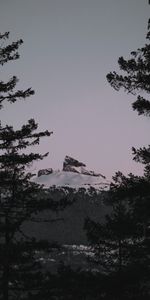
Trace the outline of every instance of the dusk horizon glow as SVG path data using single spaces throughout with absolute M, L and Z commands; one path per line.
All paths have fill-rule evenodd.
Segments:
M 34 166 L 33 170 L 37 171 L 42 168 L 62 169 L 64 157 L 68 155 L 85 163 L 88 169 L 98 171 L 109 179 L 119 170 L 126 175 L 131 172 L 138 175 L 142 174 L 143 166 L 133 161 L 132 152 L 132 147 L 138 148 L 149 144 L 149 119 L 139 115 L 131 109 L 135 96 L 126 94 L 123 90 L 116 92 L 110 87 L 105 76 L 111 71 L 118 71 L 118 59 L 121 55 L 125 58 L 130 58 L 130 52 L 145 45 L 150 6 L 147 0 L 128 0 L 124 1 L 112 0 L 49 0 L 29 0 L 23 1 L 15 0 L 10 3 L 2 0 L 0 15 L 0 33 L 10 31 L 10 41 L 23 38 L 24 44 L 19 48 L 20 59 L 3 67 L 1 78 L 2 82 L 15 74 L 19 79 L 18 88 L 24 89 L 32 86 L 36 95 L 25 101 L 19 101 L 13 105 L 7 104 L 1 111 L 1 122 L 18 128 L 25 123 L 32 117 L 39 123 L 39 130 L 49 130 L 55 133 L 49 138 L 43 139 L 35 151 L 50 153 L 48 157 Z

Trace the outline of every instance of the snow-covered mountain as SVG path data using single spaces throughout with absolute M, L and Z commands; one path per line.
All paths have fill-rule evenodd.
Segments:
M 57 212 L 53 212 L 45 211 L 39 215 L 40 219 L 60 220 L 56 222 L 47 222 L 31 224 L 30 223 L 26 224 L 26 231 L 41 238 L 47 238 L 51 241 L 56 241 L 63 244 L 80 244 L 87 243 L 85 231 L 83 230 L 85 218 L 88 217 L 96 221 L 103 220 L 105 215 L 108 211 L 108 208 L 105 204 L 105 198 L 107 194 L 107 190 L 109 189 L 109 183 L 103 175 L 87 169 L 85 164 L 67 155 L 64 160 L 62 170 L 54 170 L 51 168 L 41 170 L 40 169 L 34 181 L 45 186 L 47 198 L 57 201 L 64 199 L 68 203 L 64 210 L 61 210 Z
M 37 183 L 42 184 L 47 188 L 54 186 L 58 188 L 63 187 L 61 188 L 68 187 L 69 187 L 77 190 L 81 188 L 85 188 L 86 192 L 91 187 L 98 191 L 107 190 L 109 186 L 109 183 L 103 175 L 99 173 L 95 173 L 94 171 L 90 171 L 87 169 L 85 164 L 69 156 L 66 156 L 63 163 L 63 168 L 60 172 L 60 170 L 52 170 L 51 168 L 47 169 L 39 170 L 38 174 L 35 180 Z

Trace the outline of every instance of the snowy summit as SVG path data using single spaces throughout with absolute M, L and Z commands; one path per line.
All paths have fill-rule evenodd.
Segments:
M 78 189 L 82 187 L 87 189 L 88 188 L 92 187 L 96 189 L 101 190 L 108 189 L 109 183 L 103 175 L 99 173 L 95 173 L 94 171 L 90 171 L 86 169 L 86 165 L 83 163 L 69 156 L 66 156 L 63 163 L 63 167 L 62 171 L 58 170 L 54 170 L 51 168 L 47 169 L 39 170 L 36 179 L 35 179 L 37 183 L 42 184 L 47 188 L 52 187 L 50 186 L 63 187 L 67 186 Z

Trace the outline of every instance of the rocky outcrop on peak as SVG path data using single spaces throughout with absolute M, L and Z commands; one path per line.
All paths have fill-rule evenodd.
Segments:
M 68 172 L 80 173 L 79 169 L 69 165 L 65 167 L 63 167 L 63 171 Z
M 53 169 L 51 168 L 47 168 L 49 169 L 43 169 L 39 170 L 37 176 L 39 177 L 43 175 L 48 175 L 53 173 Z
M 105 179 L 107 178 L 103 175 L 99 173 L 96 173 L 96 172 L 89 170 L 91 171 L 84 169 L 86 168 L 82 168 L 81 170 L 81 174 L 92 176 L 99 177 L 101 177 Z
M 102 178 L 106 179 L 106 177 L 99 173 L 97 173 L 93 171 L 85 169 L 86 165 L 83 163 L 69 156 L 66 156 L 63 164 L 63 171 L 69 172 L 73 172 L 86 175 L 98 177 L 102 177 Z
M 83 163 L 69 156 L 66 156 L 64 161 L 63 164 L 63 171 L 71 171 L 69 170 L 73 171 L 74 168 L 74 172 L 75 172 L 79 173 L 78 172 L 74 167 L 78 168 L 79 167 L 85 167 L 87 166 Z

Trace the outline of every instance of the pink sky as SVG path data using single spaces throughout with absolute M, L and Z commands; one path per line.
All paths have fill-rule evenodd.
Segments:
M 65 155 L 69 155 L 86 163 L 88 168 L 100 172 L 109 178 L 118 170 L 126 173 L 133 172 L 138 174 L 142 173 L 142 167 L 132 161 L 131 148 L 149 145 L 149 119 L 137 116 L 132 110 L 131 104 L 134 98 L 122 92 L 115 92 L 107 83 L 106 76 L 109 71 L 118 70 L 117 61 L 119 56 L 129 57 L 130 52 L 144 45 L 150 6 L 147 0 L 128 0 L 124 1 L 112 0 L 34 0 L 28 0 L 24 1 L 16 0 L 10 2 L 6 0 L 1 2 L 0 21 L 1 32 L 10 31 L 12 40 L 22 37 L 24 44 L 20 49 L 21 59 L 2 68 L 2 81 L 12 75 L 17 75 L 20 80 L 18 87 L 24 88 L 32 86 L 36 93 L 30 100 L 5 107 L 1 112 L 1 119 L 5 122 L 18 127 L 33 117 L 37 120 L 40 129 L 54 130 L 53 136 L 42 141 L 38 149 L 45 152 L 50 151 L 50 156 L 32 168 L 38 169 L 48 167 L 61 168 Z

